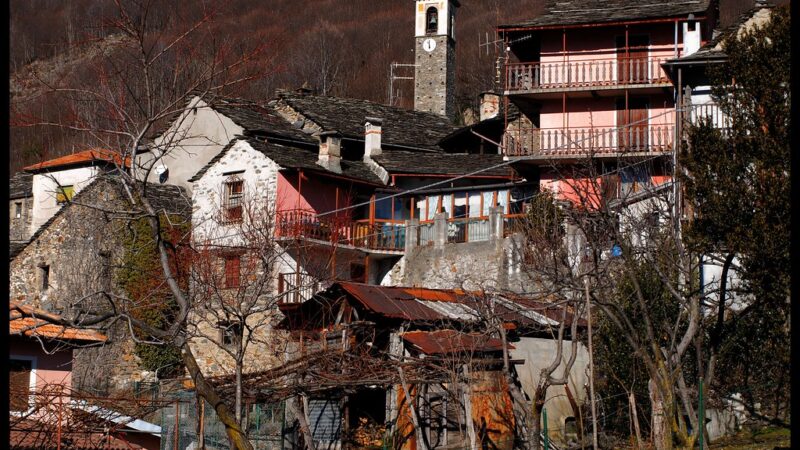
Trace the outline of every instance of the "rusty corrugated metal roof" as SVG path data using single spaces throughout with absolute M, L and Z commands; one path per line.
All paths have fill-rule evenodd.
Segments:
M 384 286 L 369 285 L 351 282 L 337 282 L 331 288 L 339 287 L 371 312 L 389 318 L 413 321 L 475 321 L 489 314 L 491 300 L 494 300 L 490 313 L 504 321 L 525 326 L 548 325 L 556 325 L 561 322 L 563 315 L 563 306 L 556 304 L 550 304 L 511 294 L 495 294 L 490 297 L 481 292 L 470 292 L 462 290 L 430 289 L 410 287 Z M 573 314 L 567 309 L 566 324 L 571 324 Z M 585 319 L 579 319 L 578 326 L 586 326 Z
M 122 164 L 122 158 L 120 154 L 106 149 L 97 148 L 87 150 L 34 164 L 23 168 L 23 171 L 35 172 L 40 170 L 84 164 L 92 162 L 112 162 L 118 165 Z M 125 167 L 130 167 L 130 157 L 125 157 Z
M 411 344 L 423 353 L 429 355 L 442 354 L 502 351 L 503 348 L 501 339 L 496 338 L 476 333 L 463 333 L 455 330 L 447 329 L 446 330 L 428 331 L 414 331 L 406 332 L 401 335 L 404 341 Z M 508 344 L 508 349 L 514 349 L 513 345 Z
M 9 302 L 9 334 L 14 335 L 32 337 L 39 337 L 57 340 L 91 342 L 105 342 L 108 338 L 103 334 L 95 330 L 67 327 L 53 323 L 63 320 L 60 316 L 51 313 L 14 302 Z

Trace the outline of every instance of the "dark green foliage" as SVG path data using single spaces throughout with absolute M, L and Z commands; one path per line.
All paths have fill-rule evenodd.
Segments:
M 707 123 L 688 129 L 688 141 L 680 156 L 680 163 L 687 172 L 683 179 L 688 201 L 695 209 L 695 219 L 686 229 L 687 242 L 697 253 L 736 254 L 742 263 L 739 274 L 752 301 L 746 310 L 727 320 L 723 328 L 717 382 L 714 387 L 721 395 L 739 392 L 764 405 L 771 405 L 775 418 L 788 404 L 788 396 L 789 331 L 790 161 L 789 113 L 790 107 L 790 21 L 788 8 L 776 8 L 768 24 L 741 35 L 739 39 L 727 38 L 724 48 L 730 61 L 709 72 L 713 82 L 713 97 L 733 123 L 727 133 L 720 133 Z M 775 389 L 785 389 L 785 395 L 777 394 Z
M 134 318 L 142 321 L 153 327 L 165 329 L 174 317 L 177 307 L 173 297 L 165 282 L 155 242 L 152 238 L 150 226 L 144 218 L 130 223 L 124 241 L 124 254 L 121 266 L 115 272 L 116 284 L 121 287 L 131 301 L 128 307 L 129 314 Z M 177 374 L 182 369 L 179 349 L 167 343 L 160 345 L 145 343 L 136 343 L 136 355 L 140 358 L 142 368 L 151 371 L 159 370 L 159 377 Z M 188 226 L 164 227 L 161 237 L 170 243 L 178 243 L 189 227 Z M 171 262 L 179 280 L 186 278 L 183 261 L 178 252 L 173 252 Z M 141 340 L 150 338 L 141 329 L 133 330 Z M 171 222 L 180 223 L 178 219 Z M 161 223 L 171 223 L 166 220 Z
M 627 393 L 633 389 L 637 402 L 638 418 L 644 434 L 649 427 L 650 404 L 648 394 L 648 381 L 650 376 L 642 362 L 614 323 L 602 314 L 598 316 L 594 341 L 595 373 L 602 374 L 596 385 L 597 395 L 602 399 L 605 416 L 605 429 L 628 437 L 630 430 L 630 417 Z M 645 261 L 631 260 L 629 264 L 634 265 L 629 270 L 637 280 L 647 308 L 647 314 L 656 328 L 658 345 L 669 348 L 670 344 L 669 337 L 672 330 L 665 328 L 674 325 L 680 306 L 669 294 L 660 277 L 651 264 Z M 629 276 L 617 281 L 612 297 L 608 303 L 617 305 L 637 328 L 637 335 L 645 336 L 643 315 L 636 299 L 636 290 Z

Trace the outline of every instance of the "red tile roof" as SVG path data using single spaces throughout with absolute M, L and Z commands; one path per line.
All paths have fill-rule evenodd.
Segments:
M 402 334 L 402 339 L 416 347 L 421 352 L 428 355 L 461 353 L 484 352 L 493 352 L 502 351 L 502 340 L 481 334 L 473 333 L 463 333 L 455 330 L 445 329 L 447 330 L 427 331 L 415 331 L 407 332 Z M 509 344 L 507 348 L 512 349 L 515 348 Z
M 93 162 L 98 162 L 113 163 L 118 165 L 122 164 L 122 158 L 119 153 L 107 149 L 95 148 L 37 163 L 23 168 L 24 171 L 36 171 L 60 167 L 65 167 L 85 164 Z M 125 167 L 130 167 L 130 157 L 125 157 Z
M 9 302 L 9 334 L 30 337 L 37 337 L 65 341 L 92 342 L 105 342 L 108 338 L 103 334 L 95 330 L 83 329 L 63 326 L 55 323 L 64 320 L 59 316 L 51 313 L 14 302 Z

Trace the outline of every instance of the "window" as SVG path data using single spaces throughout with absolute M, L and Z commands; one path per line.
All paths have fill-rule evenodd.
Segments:
M 437 8 L 433 7 L 429 7 L 426 12 L 426 34 L 433 34 L 437 33 L 438 29 L 438 12 Z
M 56 193 L 56 198 L 57 204 L 63 204 L 69 201 L 71 201 L 74 195 L 74 186 L 70 185 L 65 186 L 61 186 L 57 188 Z
M 223 211 L 223 222 L 230 223 L 240 222 L 242 219 L 242 206 L 244 182 L 239 178 L 234 176 L 228 179 L 225 183 L 224 188 Z
M 17 359 L 11 358 L 9 361 L 9 383 L 10 411 L 15 412 L 25 412 L 30 408 L 32 391 L 31 386 L 33 378 L 33 360 Z
M 350 281 L 365 283 L 366 281 L 366 268 L 364 264 L 354 263 L 350 263 Z
M 22 203 L 20 202 L 15 202 L 15 218 L 19 218 L 18 219 L 22 217 Z
M 231 256 L 225 256 L 225 288 L 236 288 L 240 286 L 240 256 L 236 255 Z
M 40 265 L 41 281 L 41 290 L 44 291 L 48 289 L 49 287 L 50 265 L 42 265 L 41 267 Z
M 230 322 L 221 322 L 217 325 L 220 329 L 220 343 L 224 346 L 233 346 L 240 342 L 242 334 L 242 327 L 240 322 L 236 321 Z

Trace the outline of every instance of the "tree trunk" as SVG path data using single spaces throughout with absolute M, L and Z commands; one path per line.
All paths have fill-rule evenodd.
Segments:
M 237 362 L 235 370 L 235 381 L 236 385 L 235 400 L 235 416 L 237 423 L 242 424 L 242 410 L 243 412 L 242 403 L 242 362 Z
M 238 450 L 253 450 L 252 446 L 243 432 L 239 424 L 230 410 L 211 385 L 207 382 L 198 365 L 196 360 L 189 347 L 188 343 L 184 343 L 181 354 L 183 361 L 194 383 L 197 393 L 209 403 L 214 409 L 219 419 L 223 424 L 232 448 Z
M 303 436 L 303 440 L 305 444 L 305 448 L 308 450 L 316 450 L 312 434 L 306 416 L 306 411 L 302 401 L 299 397 L 293 397 L 287 400 L 287 408 L 294 413 L 299 425 L 300 430 Z
M 668 419 L 665 415 L 664 403 L 662 399 L 658 388 L 655 381 L 652 379 L 648 381 L 648 386 L 651 403 L 651 408 L 653 443 L 656 450 L 672 450 L 672 443 L 671 432 Z
M 538 401 L 534 399 L 532 411 L 532 425 L 530 435 L 531 435 L 530 444 L 530 448 L 533 450 L 540 450 L 541 446 L 540 442 L 541 428 L 541 418 L 544 405 L 544 401 Z

